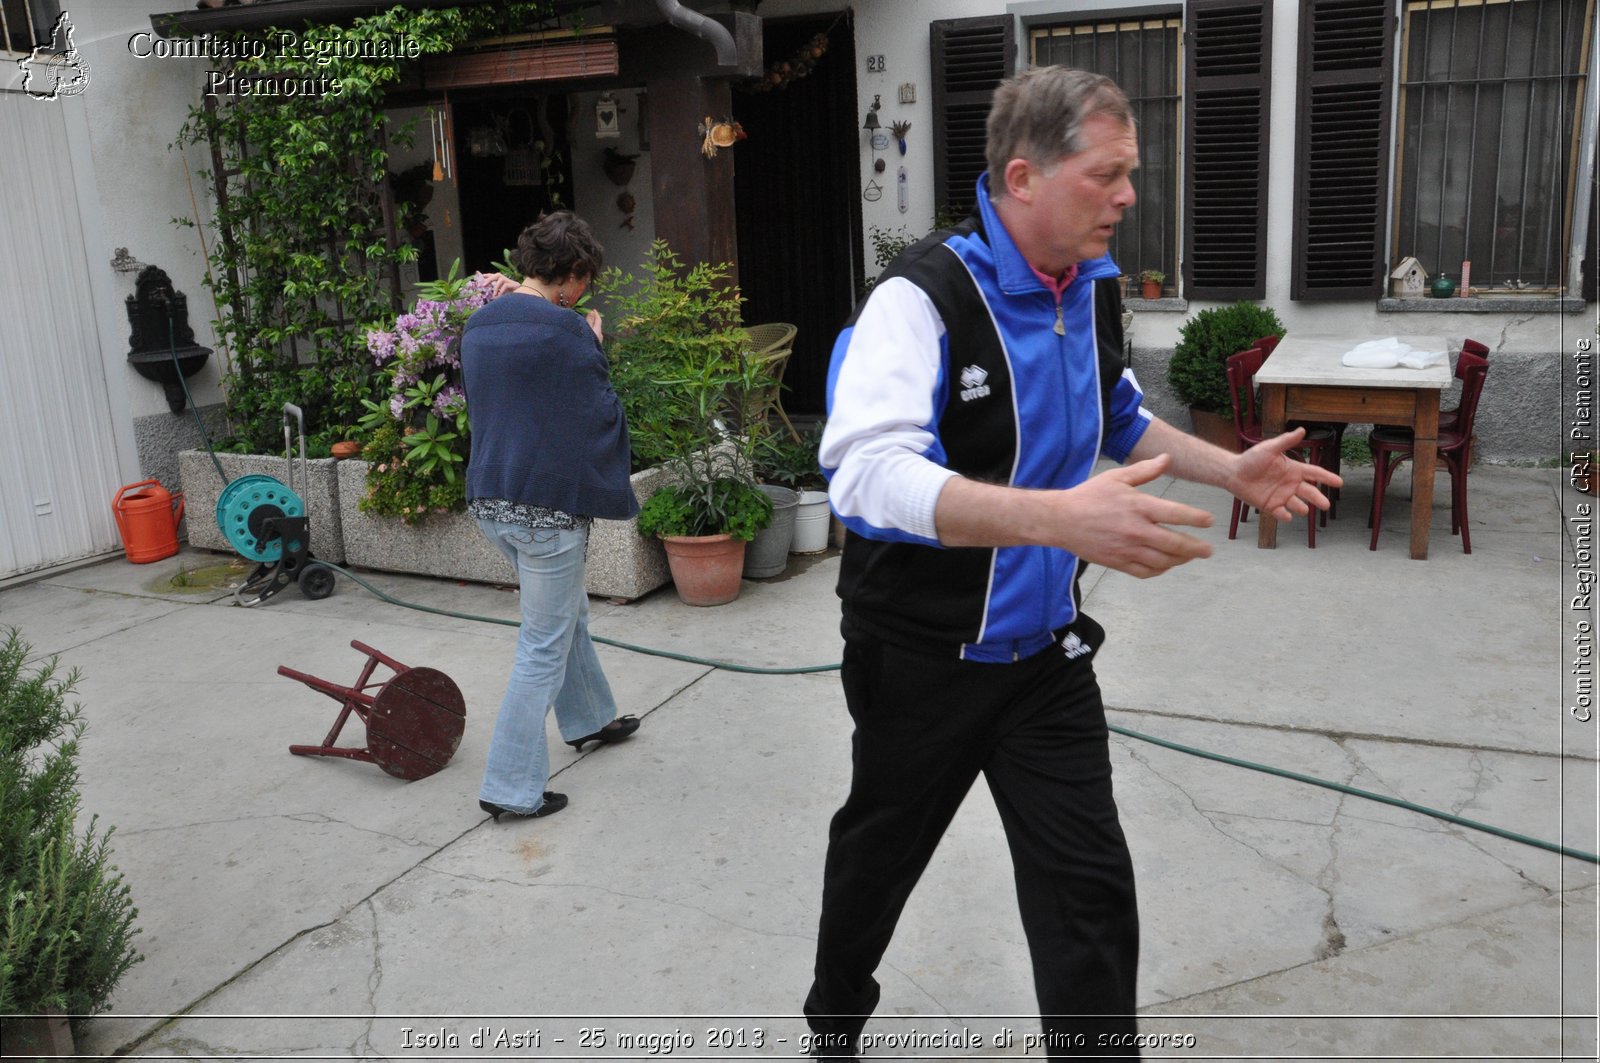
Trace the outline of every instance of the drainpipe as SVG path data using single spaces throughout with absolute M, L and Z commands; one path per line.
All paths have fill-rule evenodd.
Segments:
M 655 0 L 658 10 L 668 23 L 711 43 L 715 49 L 717 65 L 721 67 L 734 67 L 737 62 L 737 49 L 734 39 L 727 29 L 709 17 L 686 8 L 677 0 Z

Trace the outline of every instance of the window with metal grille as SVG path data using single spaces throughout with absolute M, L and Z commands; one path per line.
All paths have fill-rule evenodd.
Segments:
M 1414 255 L 1430 273 L 1457 276 L 1464 260 L 1471 262 L 1471 285 L 1476 289 L 1558 291 L 1565 287 L 1565 243 L 1569 235 L 1589 38 L 1593 28 L 1594 0 L 1417 0 L 1404 8 L 1395 226 L 1391 249 L 1392 262 Z
M 60 12 L 57 0 L 0 0 L 0 51 L 28 56 L 37 45 L 48 43 L 53 25 Z
M 1137 201 L 1126 215 L 1111 245 L 1112 257 L 1127 275 L 1136 276 L 1149 269 L 1162 272 L 1170 290 L 1177 290 L 1179 195 L 1181 20 L 1176 14 L 1128 20 L 1067 23 L 1033 28 L 1030 38 L 1030 56 L 1033 66 L 1058 65 L 1097 72 L 1113 79 L 1128 97 L 1139 128 L 1141 167 L 1132 174 Z

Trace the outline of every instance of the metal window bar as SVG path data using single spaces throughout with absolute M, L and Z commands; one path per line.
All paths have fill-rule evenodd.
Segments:
M 54 0 L 0 0 L 0 52 L 26 56 L 39 44 L 50 44 L 49 37 L 60 9 Z
M 1396 248 L 1396 255 L 1432 251 L 1432 271 L 1451 273 L 1462 260 L 1474 261 L 1474 287 L 1520 286 L 1533 291 L 1560 291 L 1563 284 L 1561 246 L 1571 197 L 1564 192 L 1578 145 L 1560 120 L 1581 98 L 1589 59 L 1583 33 L 1593 20 L 1592 0 L 1414 0 L 1406 10 L 1401 110 L 1414 143 L 1399 146 L 1410 157 L 1398 170 L 1403 187 L 1397 193 L 1398 233 L 1409 232 L 1409 245 Z M 1464 173 L 1458 232 L 1452 235 L 1450 209 L 1452 178 Z M 1492 184 L 1481 189 L 1477 164 L 1482 150 L 1494 152 Z M 1503 19 L 1498 72 L 1488 69 L 1491 35 Z M 1521 144 L 1506 126 L 1508 115 L 1522 124 Z M 1439 43 L 1448 47 L 1443 73 L 1437 75 Z M 1483 120 L 1486 106 L 1496 113 L 1491 136 Z M 1556 137 L 1539 136 L 1551 114 Z M 1467 126 L 1464 157 L 1456 126 Z M 1500 208 L 1507 192 L 1515 195 L 1506 212 Z M 1430 190 L 1437 201 L 1431 209 L 1424 201 Z M 1465 50 L 1461 37 L 1475 35 Z
M 1029 40 L 1032 65 L 1060 65 L 1099 72 L 1116 82 L 1128 98 L 1141 131 L 1143 166 L 1132 175 L 1138 202 L 1112 240 L 1111 255 L 1129 276 L 1154 268 L 1174 279 L 1178 273 L 1178 144 L 1181 95 L 1177 84 L 1181 65 L 1181 20 L 1173 14 L 1128 20 L 1069 23 L 1034 28 Z

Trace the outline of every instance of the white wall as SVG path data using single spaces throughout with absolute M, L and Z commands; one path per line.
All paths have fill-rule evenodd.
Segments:
M 81 95 L 58 103 L 82 119 L 87 133 L 86 156 L 76 160 L 92 195 L 84 204 L 86 241 L 111 391 L 124 398 L 131 418 L 169 412 L 162 387 L 139 376 L 127 363 L 129 327 L 122 300 L 133 291 L 134 274 L 114 272 L 109 264 L 117 248 L 125 247 L 133 259 L 163 268 L 186 298 L 197 343 L 217 351 L 189 385 L 199 405 L 220 402 L 221 349 L 210 323 L 217 313 L 204 283 L 205 266 L 199 230 L 173 225 L 174 217 L 192 218 L 196 201 L 203 216 L 209 216 L 207 182 L 197 171 L 211 169 L 209 153 L 201 147 L 171 148 L 191 104 L 199 101 L 205 61 L 170 58 L 137 58 L 129 50 L 129 38 L 150 28 L 149 14 L 173 10 L 171 0 L 100 0 L 68 6 L 76 30 L 74 41 L 88 63 L 90 82 Z M 203 233 L 208 247 L 215 247 L 215 233 Z

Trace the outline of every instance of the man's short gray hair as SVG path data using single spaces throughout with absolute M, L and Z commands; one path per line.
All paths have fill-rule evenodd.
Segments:
M 1136 122 L 1125 94 L 1110 78 L 1092 72 L 1057 66 L 1036 67 L 1004 81 L 996 88 L 986 127 L 986 157 L 992 197 L 1005 195 L 1004 170 L 1011 159 L 1021 157 L 1045 169 L 1066 156 L 1080 152 L 1082 121 L 1094 115 L 1107 115 L 1131 126 Z

